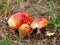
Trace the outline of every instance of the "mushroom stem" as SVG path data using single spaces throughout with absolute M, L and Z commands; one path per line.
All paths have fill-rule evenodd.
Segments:
M 36 37 L 39 33 L 42 38 L 43 39 L 44 39 L 43 35 L 42 35 L 40 30 L 37 30 L 37 32 Z
M 37 30 L 37 34 L 40 34 L 41 33 L 40 30 Z

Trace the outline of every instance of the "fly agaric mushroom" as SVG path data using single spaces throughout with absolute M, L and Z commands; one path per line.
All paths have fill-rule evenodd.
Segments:
M 39 18 L 35 20 L 31 23 L 31 28 L 34 29 L 38 28 L 36 29 L 38 29 L 37 33 L 39 34 L 40 33 L 40 29 L 46 26 L 47 26 L 48 22 L 45 18 Z
M 31 30 L 30 26 L 27 24 L 22 24 L 19 28 L 19 30 L 18 30 L 20 34 L 24 35 L 25 36 L 30 34 Z
M 29 25 L 32 23 L 32 19 L 28 14 L 24 13 L 17 13 L 13 15 L 9 18 L 8 22 L 9 26 L 15 29 L 18 29 L 21 25 L 25 23 Z

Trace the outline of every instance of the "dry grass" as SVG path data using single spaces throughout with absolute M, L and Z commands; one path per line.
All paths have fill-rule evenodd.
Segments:
M 57 20 L 55 20 L 58 17 L 56 16 L 57 14 L 55 14 L 56 12 L 53 11 L 57 11 L 57 12 L 60 12 L 59 9 L 60 9 L 60 5 L 59 4 L 60 4 L 60 2 L 59 1 L 53 1 L 53 0 L 50 1 L 52 2 L 53 6 L 51 5 L 51 3 L 49 3 L 49 1 L 46 0 L 2 0 L 2 1 L 0 0 L 1 3 L 0 6 L 1 8 L 0 8 L 0 40 L 3 40 L 3 41 L 1 41 L 1 45 L 60 45 L 59 42 L 60 42 L 60 32 L 59 31 L 56 31 L 57 30 L 57 27 L 56 26 L 58 26 L 55 22 Z M 50 21 L 50 20 L 54 19 L 53 21 L 54 21 L 53 23 L 54 23 L 54 28 L 48 28 L 48 27 L 46 27 L 46 30 L 51 30 L 52 29 L 52 30 L 55 30 L 53 32 L 57 33 L 54 36 L 51 37 L 44 37 L 44 39 L 41 38 L 39 34 L 38 37 L 35 37 L 35 35 L 34 36 L 32 36 L 31 41 L 29 42 L 28 41 L 25 41 L 26 39 L 23 39 L 20 36 L 18 36 L 18 34 L 15 31 L 10 31 L 10 30 L 15 30 L 10 28 L 8 25 L 7 22 L 10 16 L 15 13 L 17 13 L 17 12 L 25 12 L 31 15 L 30 16 L 32 16 L 33 17 L 33 19 L 40 18 L 40 17 L 43 17 L 47 19 Z M 58 16 L 60 16 L 60 14 L 58 13 Z M 56 6 L 55 8 L 54 6 Z M 4 44 L 2 44 L 3 42 Z M 59 5 L 59 6 L 58 5 Z M 49 7 L 50 6 L 50 7 Z M 53 12 L 53 13 L 52 12 Z M 55 14 L 55 15 L 54 14 Z M 54 16 L 53 15 L 54 15 Z M 54 18 L 53 17 L 54 17 Z M 56 18 L 55 18 L 56 17 Z M 43 36 L 44 36 L 44 35 Z M 56 42 L 57 41 L 57 42 Z M 12 44 L 11 44 L 12 43 Z

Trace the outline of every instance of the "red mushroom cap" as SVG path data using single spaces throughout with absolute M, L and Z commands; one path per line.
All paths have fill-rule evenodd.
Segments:
M 25 36 L 25 35 L 29 35 L 30 33 L 31 28 L 30 27 L 28 24 L 22 24 L 19 29 L 19 34 L 21 34 Z
M 17 13 L 13 15 L 9 18 L 8 22 L 9 26 L 15 29 L 18 29 L 21 25 L 25 23 L 29 25 L 32 23 L 32 19 L 28 14 L 24 13 Z
M 39 18 L 35 20 L 34 20 L 31 25 L 32 30 L 33 29 L 38 28 L 36 29 L 40 29 L 44 27 L 48 24 L 48 21 L 44 18 Z

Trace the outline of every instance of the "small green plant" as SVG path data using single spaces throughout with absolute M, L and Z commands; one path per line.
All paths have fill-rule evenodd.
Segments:
M 37 43 L 37 45 L 42 45 L 47 44 L 45 45 L 50 45 L 51 41 L 48 39 L 42 39 L 44 40 L 39 40 Z
M 49 20 L 48 24 L 48 28 L 53 28 L 54 26 L 54 24 L 52 20 Z
M 45 39 L 41 41 L 45 43 L 49 45 L 50 45 L 51 41 L 49 39 Z
M 12 45 L 12 44 L 9 40 L 7 35 L 6 38 L 0 41 L 0 45 Z
M 12 45 L 10 41 L 7 39 L 2 40 L 0 41 L 0 45 Z
M 60 32 L 60 18 L 57 18 L 57 22 L 56 20 L 57 26 L 57 32 Z
M 2 2 L 0 4 L 0 14 L 4 12 L 5 4 L 4 5 L 4 0 L 2 0 Z
M 21 41 L 22 40 L 22 36 L 21 33 L 18 39 L 18 41 Z
M 30 14 L 39 14 L 41 11 L 37 9 L 32 9 L 30 12 Z
M 2 0 L 2 2 L 0 6 L 2 10 L 3 9 L 4 11 L 5 3 L 4 5 L 4 0 Z
M 58 9 L 56 5 L 53 3 L 52 4 L 52 0 L 51 2 L 50 0 L 48 1 L 49 7 L 48 11 L 51 17 L 53 17 L 53 19 L 49 21 L 48 27 L 51 28 L 55 27 L 54 28 L 55 32 L 58 31 L 60 31 L 60 25 L 59 27 L 60 22 L 60 18 L 58 17 L 58 13 L 57 9 Z M 58 7 L 60 7 L 59 5 Z

